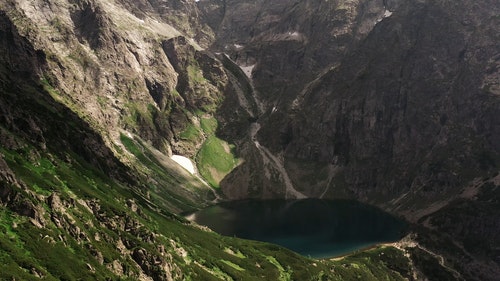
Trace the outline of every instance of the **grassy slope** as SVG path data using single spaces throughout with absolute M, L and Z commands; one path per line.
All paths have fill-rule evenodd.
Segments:
M 200 173 L 212 187 L 218 188 L 220 181 L 238 165 L 239 160 L 235 155 L 233 151 L 235 146 L 229 144 L 214 135 L 218 125 L 215 118 L 201 118 L 200 125 L 205 134 L 208 136 L 199 151 L 196 160 Z
M 188 177 L 173 170 L 168 170 L 153 154 L 139 139 L 134 140 L 122 134 L 120 140 L 125 147 L 135 158 L 137 162 L 133 164 L 137 167 L 142 167 L 146 169 L 145 173 L 152 179 L 147 184 L 149 192 L 149 199 L 163 209 L 176 212 L 182 212 L 193 211 L 205 206 L 207 201 L 211 198 L 211 191 L 203 185 L 200 181 L 193 177 Z

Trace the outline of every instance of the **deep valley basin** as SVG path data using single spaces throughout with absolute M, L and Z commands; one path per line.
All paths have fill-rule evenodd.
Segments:
M 354 201 L 339 200 L 305 199 L 303 200 L 252 200 L 225 202 L 211 206 L 192 214 L 187 217 L 199 224 L 206 226 L 223 235 L 268 242 L 280 245 L 297 252 L 302 255 L 317 258 L 328 258 L 344 255 L 379 243 L 399 240 L 406 232 L 406 223 L 377 208 Z

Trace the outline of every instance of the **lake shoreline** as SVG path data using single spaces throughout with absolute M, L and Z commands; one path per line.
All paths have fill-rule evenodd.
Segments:
M 211 206 L 194 213 L 186 214 L 186 218 L 208 228 L 222 235 L 271 243 L 287 248 L 305 257 L 318 260 L 341 258 L 357 252 L 377 247 L 392 241 L 398 241 L 405 235 L 406 222 L 374 207 L 355 201 L 309 199 L 305 200 L 252 200 L 225 202 Z

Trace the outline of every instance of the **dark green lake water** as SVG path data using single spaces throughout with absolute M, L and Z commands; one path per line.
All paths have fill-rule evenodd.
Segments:
M 334 200 L 307 199 L 290 201 L 280 200 L 271 200 L 259 201 L 255 200 L 224 202 L 199 211 L 188 217 L 201 225 L 205 225 L 220 234 L 224 235 L 273 243 L 286 247 L 303 255 L 315 258 L 323 258 L 339 256 L 383 242 L 395 241 L 401 238 L 405 232 L 406 224 L 402 221 L 376 208 L 353 201 Z

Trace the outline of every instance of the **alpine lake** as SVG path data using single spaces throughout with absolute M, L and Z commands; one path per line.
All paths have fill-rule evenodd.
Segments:
M 403 237 L 408 225 L 402 220 L 374 207 L 354 201 L 342 200 L 303 199 L 305 200 L 252 200 L 223 202 L 185 216 L 190 220 L 208 227 L 219 234 L 277 244 L 294 251 L 304 256 L 321 259 L 342 256 L 380 243 L 397 241 Z

